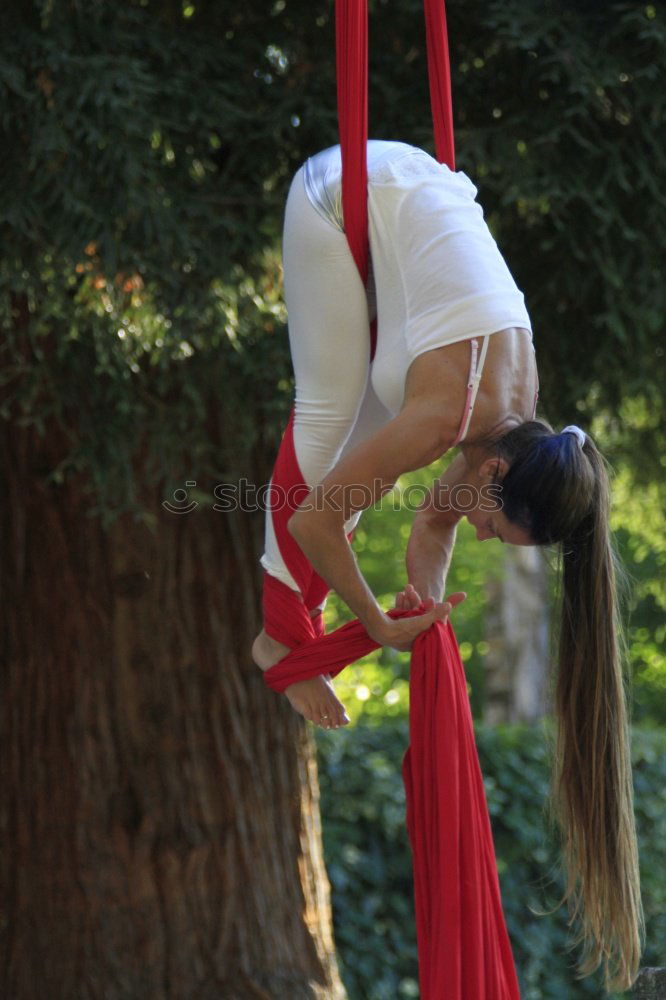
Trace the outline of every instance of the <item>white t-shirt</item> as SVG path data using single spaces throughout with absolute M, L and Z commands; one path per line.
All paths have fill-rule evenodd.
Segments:
M 418 148 L 396 142 L 370 140 L 368 144 L 368 203 L 370 251 L 372 276 L 369 286 L 369 300 L 376 299 L 377 323 L 377 349 L 370 376 L 377 396 L 392 414 L 398 414 L 402 404 L 407 370 L 415 357 L 433 348 L 514 327 L 533 330 L 523 297 L 515 282 L 484 219 L 483 210 L 476 201 L 477 189 L 464 172 L 454 172 Z M 305 164 L 305 187 L 312 204 L 328 220 L 342 229 L 340 146 L 319 153 Z

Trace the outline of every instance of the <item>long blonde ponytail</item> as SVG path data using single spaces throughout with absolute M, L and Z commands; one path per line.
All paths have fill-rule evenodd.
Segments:
M 557 737 L 553 791 L 554 812 L 562 832 L 567 878 L 564 900 L 568 902 L 572 922 L 580 927 L 575 941 L 584 945 L 580 973 L 585 976 L 602 964 L 607 990 L 629 988 L 638 972 L 644 923 L 640 894 L 638 855 L 634 817 L 627 702 L 622 665 L 615 559 L 609 528 L 610 494 L 608 475 L 603 458 L 588 435 L 583 451 L 595 484 L 590 511 L 563 542 L 563 584 L 555 706 Z
M 638 973 L 644 928 L 634 814 L 627 704 L 617 600 L 616 562 L 609 527 L 610 493 L 608 466 L 590 437 L 579 431 L 555 433 L 548 423 L 538 420 L 524 423 L 488 445 L 488 450 L 510 463 L 501 485 L 503 514 L 527 531 L 537 544 L 561 546 L 562 578 L 561 613 L 554 704 L 557 730 L 550 811 L 560 827 L 567 885 L 560 903 L 568 903 L 571 924 L 576 928 L 574 944 L 582 944 L 581 977 L 602 966 L 607 990 L 629 988 Z

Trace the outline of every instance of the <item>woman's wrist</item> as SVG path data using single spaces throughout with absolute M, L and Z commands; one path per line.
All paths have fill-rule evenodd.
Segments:
M 385 645 L 385 641 L 388 635 L 389 629 L 394 621 L 378 607 L 373 612 L 364 619 L 361 619 L 362 623 L 370 637 L 381 645 Z

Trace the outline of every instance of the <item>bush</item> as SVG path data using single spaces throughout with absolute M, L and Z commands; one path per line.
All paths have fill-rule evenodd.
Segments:
M 350 1000 L 388 1000 L 419 996 L 410 848 L 404 821 L 404 794 L 400 766 L 409 739 L 405 720 L 388 720 L 380 726 L 358 725 L 342 733 L 320 731 L 317 735 L 325 853 L 331 883 L 336 941 L 341 970 Z M 548 734 L 543 727 L 516 726 L 492 728 L 476 725 L 476 736 L 493 830 L 504 908 L 520 981 L 522 1000 L 557 1000 L 604 996 L 600 975 L 576 981 L 575 970 L 576 953 L 567 950 L 568 931 L 564 907 L 544 917 L 530 912 L 552 909 L 564 889 L 555 837 L 548 827 L 545 810 L 549 785 Z M 657 952 L 657 943 L 666 940 L 666 887 L 661 873 L 666 869 L 666 732 L 662 729 L 635 729 L 633 743 L 634 779 L 647 936 L 643 964 L 665 964 L 666 954 Z

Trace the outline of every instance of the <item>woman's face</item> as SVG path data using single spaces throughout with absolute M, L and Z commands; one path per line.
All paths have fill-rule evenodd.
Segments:
M 486 459 L 477 466 L 469 477 L 478 492 L 479 501 L 473 509 L 465 512 L 468 521 L 476 530 L 477 540 L 484 541 L 494 537 L 506 544 L 529 546 L 535 544 L 527 532 L 508 520 L 502 510 L 501 493 L 501 479 L 509 469 L 507 463 L 501 459 Z M 499 478 L 500 482 L 496 483 L 494 478 Z
M 468 521 L 476 530 L 477 541 L 483 541 L 493 538 L 499 538 L 503 543 L 516 545 L 529 546 L 534 544 L 528 533 L 508 520 L 500 509 L 489 512 L 478 507 L 475 510 L 468 512 L 466 516 Z

